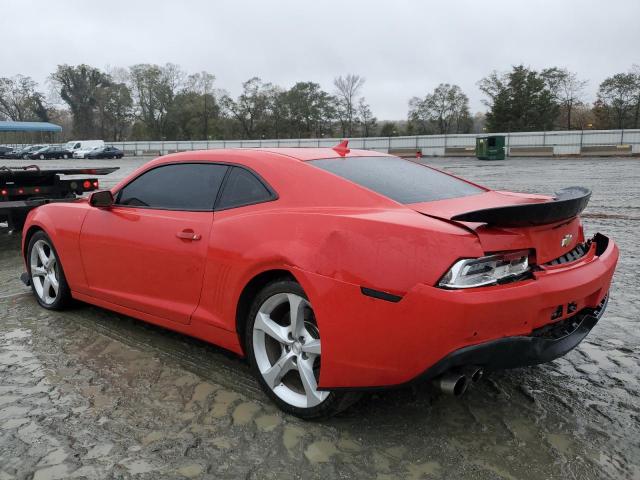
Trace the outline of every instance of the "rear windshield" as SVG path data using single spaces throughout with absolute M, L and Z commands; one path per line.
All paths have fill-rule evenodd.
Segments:
M 401 203 L 407 204 L 432 201 L 473 195 L 485 192 L 482 189 L 458 179 L 414 162 L 397 157 L 380 156 L 382 157 L 352 157 L 315 160 L 308 162 L 313 165 Z

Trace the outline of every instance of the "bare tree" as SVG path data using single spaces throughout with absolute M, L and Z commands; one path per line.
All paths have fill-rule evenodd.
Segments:
M 235 102 L 231 97 L 227 96 L 223 97 L 222 102 L 223 107 L 238 121 L 242 129 L 242 134 L 243 138 L 256 138 L 260 128 L 269 114 L 270 102 L 269 92 L 271 88 L 271 84 L 263 83 L 261 79 L 257 77 L 253 77 L 243 83 L 243 91 Z
M 353 74 L 349 74 L 344 77 L 340 76 L 334 79 L 334 85 L 336 89 L 336 96 L 338 109 L 338 113 L 342 126 L 342 130 L 343 136 L 351 136 L 353 132 L 353 126 L 356 115 L 358 96 L 365 82 L 364 78 L 358 75 Z
M 551 91 L 554 95 L 556 101 L 564 112 L 566 117 L 566 127 L 569 131 L 572 127 L 572 115 L 574 108 L 582 103 L 582 99 L 584 95 L 584 90 L 588 82 L 578 79 L 577 74 L 564 68 L 553 67 L 544 70 L 540 73 L 545 79 Z
M 412 122 L 417 125 L 422 133 L 428 133 L 434 130 L 440 134 L 444 134 L 453 132 L 457 133 L 468 130 L 471 123 L 468 102 L 468 98 L 457 85 L 441 84 L 423 98 L 413 97 L 409 103 L 409 117 Z
M 204 71 L 187 76 L 185 91 L 195 93 L 202 96 L 203 100 L 203 111 L 202 115 L 203 127 L 203 138 L 208 138 L 209 127 L 208 122 L 210 114 L 209 110 L 214 107 L 215 97 L 211 98 L 214 94 L 213 86 L 215 79 L 215 75 L 205 71 Z
M 163 66 L 147 64 L 140 64 L 130 67 L 131 89 L 136 104 L 138 117 L 145 124 L 148 134 L 160 139 L 166 138 L 169 127 L 169 113 L 176 95 L 182 85 L 184 78 L 184 73 L 178 65 L 168 63 Z
M 29 77 L 20 75 L 10 78 L 0 78 L 0 118 L 5 117 L 9 119 L 18 121 L 33 120 L 47 121 L 48 117 L 43 94 L 36 90 L 37 84 Z
M 359 122 L 362 126 L 362 136 L 367 137 L 371 136 L 376 126 L 377 120 L 374 116 L 368 103 L 366 102 L 363 96 L 359 101 L 357 109 L 358 119 Z

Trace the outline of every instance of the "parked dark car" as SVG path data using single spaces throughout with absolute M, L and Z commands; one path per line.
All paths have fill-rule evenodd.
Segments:
M 14 150 L 5 154 L 3 158 L 10 159 L 26 159 L 30 158 L 30 154 L 47 146 L 45 145 L 31 145 L 33 146 L 22 147 L 24 148 Z
M 5 146 L 0 146 L 0 158 L 5 158 L 5 155 L 12 152 L 14 148 Z
M 72 152 L 62 147 L 56 146 L 48 146 L 32 152 L 29 154 L 29 158 L 34 159 L 59 159 L 63 158 L 65 159 L 72 158 Z
M 115 158 L 121 158 L 124 156 L 124 152 L 117 148 L 110 146 L 104 146 L 106 147 L 97 148 L 93 150 L 86 154 L 85 158 L 90 159 Z

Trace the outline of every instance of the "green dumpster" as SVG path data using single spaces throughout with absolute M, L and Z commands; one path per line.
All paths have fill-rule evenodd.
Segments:
M 476 137 L 476 155 L 479 160 L 505 160 L 505 136 L 497 135 L 496 136 Z

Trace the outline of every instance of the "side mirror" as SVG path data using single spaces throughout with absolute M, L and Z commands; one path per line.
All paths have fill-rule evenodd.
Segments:
M 108 189 L 103 191 L 98 191 L 91 194 L 89 198 L 89 202 L 91 206 L 99 208 L 107 208 L 113 205 L 114 199 L 112 193 Z

